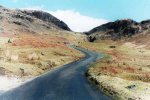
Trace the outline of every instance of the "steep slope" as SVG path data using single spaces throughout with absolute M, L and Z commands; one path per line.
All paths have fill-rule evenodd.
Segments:
M 0 26 L 1 32 L 9 34 L 11 31 L 11 34 L 15 34 L 28 33 L 40 33 L 42 34 L 47 33 L 47 34 L 53 31 L 55 31 L 54 32 L 59 30 L 62 31 L 71 31 L 69 27 L 62 21 L 61 21 L 50 14 L 42 11 L 35 11 L 31 10 L 27 11 L 23 10 L 11 10 L 4 7 L 0 6 L 0 22 L 1 20 Z
M 9 9 L 2 6 L 0 6 L 0 66 L 0 76 L 11 76 L 13 75 L 18 76 L 24 78 L 28 78 L 36 76 L 41 74 L 54 68 L 68 63 L 76 60 L 84 56 L 82 53 L 70 47 L 70 45 L 78 44 L 78 42 L 83 42 L 81 41 L 86 40 L 86 36 L 82 34 L 73 32 L 70 29 L 65 23 L 46 12 L 29 10 L 28 11 L 24 10 Z M 1 82 L 0 85 L 1 87 Z
M 47 22 L 52 23 L 62 29 L 66 30 L 71 31 L 69 27 L 62 21 L 61 21 L 50 14 L 42 11 L 22 11 L 22 13 L 24 13 L 28 15 L 33 16 L 37 18 Z
M 145 48 L 146 48 L 150 49 L 150 29 L 147 29 L 145 30 L 139 34 L 134 35 L 133 37 L 126 40 L 126 42 L 131 42 L 137 45 L 140 45 L 144 47 Z
M 88 36 L 89 34 L 89 39 L 91 42 L 97 40 L 102 40 L 109 39 L 113 40 L 128 39 L 126 38 L 131 37 L 137 34 L 137 33 L 141 33 L 145 31 L 150 28 L 150 20 L 143 21 L 140 23 L 137 22 L 133 20 L 129 19 L 125 19 L 123 20 L 118 20 L 114 22 L 110 22 L 103 25 L 97 27 L 86 33 Z

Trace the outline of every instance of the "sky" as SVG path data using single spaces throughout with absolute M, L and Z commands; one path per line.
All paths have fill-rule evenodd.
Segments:
M 34 10 L 42 10 L 46 11 L 50 13 L 56 17 L 63 21 L 74 31 L 80 32 L 85 31 L 87 31 L 95 27 L 108 22 L 110 21 L 114 21 L 120 19 L 124 19 L 129 18 L 139 22 L 140 21 L 148 19 L 150 19 L 150 12 L 149 14 L 150 6 L 150 0 L 0 0 L 0 5 L 2 5 L 9 8 L 29 9 Z

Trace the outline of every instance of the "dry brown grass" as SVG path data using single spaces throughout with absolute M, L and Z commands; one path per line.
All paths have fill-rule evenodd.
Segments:
M 21 38 L 17 39 L 12 42 L 12 46 L 30 46 L 36 48 L 40 48 L 44 47 L 42 48 L 55 47 L 60 47 L 65 48 L 65 45 L 70 43 L 65 39 L 60 37 L 47 37 L 49 38 L 43 37 L 45 38 L 41 37 L 23 37 L 25 38 Z
M 148 66 L 150 63 L 148 60 L 149 58 L 150 60 L 150 50 L 144 48 L 136 45 L 130 44 L 118 43 L 111 41 L 101 41 L 103 42 L 93 43 L 85 43 L 80 46 L 99 52 L 105 53 L 106 54 L 110 56 L 106 56 L 103 60 L 98 61 L 90 70 L 97 75 L 106 75 L 110 76 L 119 77 L 124 79 L 133 80 L 138 80 L 146 82 L 150 82 L 150 69 Z M 111 45 L 115 45 L 117 47 L 115 48 L 110 48 Z
M 26 76 L 36 76 L 40 74 L 50 70 L 57 67 L 79 59 L 84 56 L 82 53 L 68 46 L 70 42 L 67 38 L 57 36 L 53 36 L 35 35 L 26 35 L 22 36 L 19 36 L 14 38 L 10 38 L 12 39 L 12 43 L 8 43 L 9 38 L 7 36 L 5 37 L 1 37 L 0 54 L 0 63 L 3 69 L 4 67 L 5 71 L 6 69 L 7 75 L 15 75 L 23 77 Z

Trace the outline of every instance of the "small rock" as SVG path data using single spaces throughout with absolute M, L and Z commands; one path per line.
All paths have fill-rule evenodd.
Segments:
M 132 85 L 125 87 L 128 89 L 132 89 L 136 87 L 136 85 Z

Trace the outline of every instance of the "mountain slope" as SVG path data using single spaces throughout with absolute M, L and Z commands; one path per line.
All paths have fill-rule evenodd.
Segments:
M 62 31 L 71 31 L 69 27 L 62 21 L 61 21 L 55 17 L 48 13 L 41 11 L 35 11 L 27 10 L 29 11 L 21 10 L 14 10 L 8 9 L 4 7 L 0 6 L 0 22 L 1 20 L 0 27 L 1 33 L 14 34 L 29 33 L 33 34 L 34 33 L 41 33 L 41 34 L 45 33 L 49 34 L 50 32 L 55 31 L 54 32 L 59 30 Z
M 33 16 L 37 18 L 47 22 L 52 23 L 62 29 L 66 30 L 71 31 L 69 27 L 62 21 L 61 21 L 55 17 L 48 13 L 41 11 L 33 11 L 29 10 L 31 11 L 22 11 L 22 13 L 24 13 L 28 15 Z
M 101 90 L 116 100 L 122 100 L 131 99 L 135 100 L 137 99 L 146 100 L 150 97 L 149 92 L 150 94 L 150 83 L 149 85 L 150 79 L 150 61 L 149 63 L 150 55 L 150 20 L 146 20 L 139 23 L 129 19 L 125 19 L 127 20 L 120 20 L 113 22 L 108 23 L 95 28 L 87 33 L 89 37 L 90 43 L 86 42 L 81 44 L 80 46 L 85 48 L 91 50 L 104 54 L 104 57 L 100 60 L 93 64 L 87 73 L 88 78 L 92 81 L 98 86 L 99 86 Z
M 9 76 L 13 76 L 11 75 L 18 76 L 24 78 L 28 78 L 36 76 L 41 74 L 54 68 L 68 63 L 76 60 L 84 56 L 83 54 L 76 50 L 70 47 L 70 45 L 74 45 L 79 43 L 77 42 L 83 42 L 81 41 L 86 40 L 86 36 L 82 34 L 73 32 L 70 29 L 65 23 L 46 12 L 41 11 L 27 10 L 22 10 L 10 9 L 0 6 L 0 66 L 1 64 L 0 71 L 0 76 L 2 75 Z
M 150 22 L 149 20 L 143 21 L 139 23 L 133 20 L 129 19 L 126 19 L 122 20 L 118 20 L 114 22 L 110 22 L 103 25 L 97 27 L 86 33 L 88 36 L 89 34 L 89 39 L 91 42 L 97 40 L 106 40 L 104 39 L 118 40 L 126 38 L 131 37 L 139 33 L 141 33 L 145 31 L 149 28 L 150 28 Z

